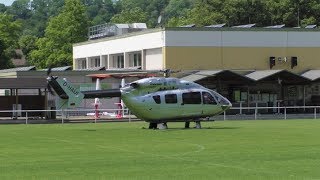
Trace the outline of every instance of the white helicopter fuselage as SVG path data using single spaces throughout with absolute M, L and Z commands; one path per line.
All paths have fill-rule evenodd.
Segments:
M 148 122 L 162 122 L 195 120 L 193 119 L 205 118 L 219 114 L 231 107 L 231 103 L 225 98 L 219 94 L 200 85 L 192 82 L 185 81 L 175 78 L 148 78 L 140 80 L 131 83 L 121 89 L 121 97 L 126 105 L 132 112 L 135 115 L 139 118 Z
M 201 118 L 205 118 L 219 114 L 230 108 L 232 105 L 229 100 L 218 93 L 193 82 L 186 81 L 175 78 L 154 77 L 141 79 L 130 83 L 119 89 L 85 91 L 81 92 L 64 79 L 53 76 L 49 76 L 47 79 L 49 87 L 52 87 L 60 98 L 59 109 L 79 106 L 82 100 L 86 98 L 113 97 L 121 97 L 124 103 L 132 113 L 142 120 L 150 122 L 150 124 L 159 123 L 163 123 L 175 121 L 182 121 L 187 122 L 192 121 L 199 122 Z

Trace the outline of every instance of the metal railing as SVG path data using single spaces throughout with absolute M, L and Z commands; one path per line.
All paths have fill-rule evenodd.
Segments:
M 53 110 L 6 110 L 0 111 L 0 120 L 18 120 L 22 121 L 26 124 L 28 124 L 30 120 L 44 120 L 42 119 L 50 120 L 57 123 L 61 122 L 63 124 L 66 120 L 70 121 L 70 120 L 74 121 L 89 120 L 92 122 L 93 119 L 95 123 L 102 120 L 112 120 L 121 119 L 126 121 L 131 122 L 131 120 L 136 118 L 129 110 L 125 109 L 98 109 L 99 115 L 100 117 L 95 116 L 96 109 L 73 109 L 57 110 L 51 109 Z M 285 107 L 232 107 L 227 111 L 220 115 L 214 116 L 208 119 L 217 120 L 246 120 L 255 119 L 253 120 L 262 119 L 317 119 L 320 112 L 320 106 L 289 106 Z M 2 113 L 12 114 L 4 118 Z M 123 114 L 125 115 L 121 118 L 116 115 Z M 21 114 L 21 116 L 17 116 L 17 114 Z
M 90 120 L 90 121 L 94 120 L 95 123 L 100 120 L 107 120 L 124 119 L 130 122 L 134 119 L 136 119 L 134 115 L 131 115 L 131 112 L 126 109 L 98 109 L 99 114 L 98 118 L 95 113 L 97 111 L 94 109 L 67 109 L 63 110 L 61 109 L 59 110 L 4 110 L 0 111 L 0 120 L 18 120 L 22 121 L 23 120 L 25 124 L 29 124 L 29 120 L 35 119 L 36 120 L 51 120 L 51 122 L 60 122 L 61 120 L 62 125 L 67 120 L 77 121 L 78 120 Z M 1 113 L 11 114 L 11 116 L 2 116 Z M 38 114 L 34 115 L 30 116 L 30 114 Z M 21 113 L 21 116 L 16 115 Z M 120 112 L 122 116 L 119 117 Z

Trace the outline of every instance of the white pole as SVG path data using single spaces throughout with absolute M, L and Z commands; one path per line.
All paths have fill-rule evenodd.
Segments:
M 26 124 L 28 124 L 28 112 L 26 110 Z
M 257 107 L 255 108 L 255 112 L 254 117 L 256 121 L 257 118 Z
M 62 124 L 64 124 L 64 112 L 62 108 L 61 110 L 61 114 L 62 120 Z
M 286 107 L 284 107 L 284 119 L 287 119 L 286 112 Z
M 314 119 L 318 118 L 317 117 L 316 112 L 316 106 L 314 109 Z
M 226 111 L 224 111 L 224 120 L 226 120 Z

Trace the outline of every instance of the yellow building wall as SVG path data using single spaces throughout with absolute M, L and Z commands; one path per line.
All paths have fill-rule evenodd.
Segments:
M 179 69 L 188 70 L 192 70 L 213 69 L 219 69 L 223 68 L 221 60 L 222 60 L 222 55 L 221 48 L 203 47 L 165 47 L 163 53 L 164 51 L 164 59 L 165 57 L 164 64 L 165 62 L 164 67 L 170 69 L 181 70 Z
M 280 48 L 272 47 L 274 48 L 248 47 L 223 47 L 225 48 L 217 47 L 166 47 L 163 49 L 164 55 L 164 67 L 166 68 L 179 70 L 180 69 L 188 70 L 221 69 L 226 69 L 260 70 L 270 69 L 269 61 L 269 57 L 272 56 L 276 57 L 276 65 L 271 69 L 286 69 L 293 72 L 299 73 L 311 69 L 320 69 L 320 48 Z M 295 55 L 298 59 L 298 65 L 291 70 L 291 57 Z M 278 62 L 278 57 L 282 58 L 287 57 L 287 62 Z

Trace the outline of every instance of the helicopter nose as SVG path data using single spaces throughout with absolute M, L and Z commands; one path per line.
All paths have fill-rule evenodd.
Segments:
M 227 111 L 226 110 L 230 109 L 231 106 L 227 105 L 222 105 L 221 107 L 223 111 Z
M 221 107 L 223 111 L 225 111 L 231 108 L 232 106 L 232 105 L 229 101 L 229 104 L 223 105 Z

